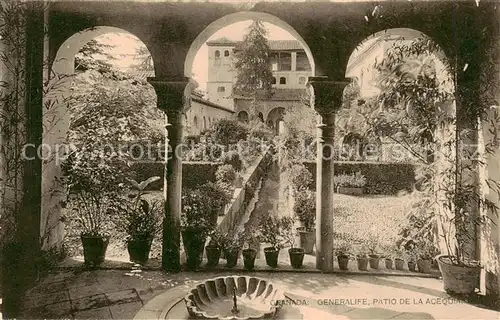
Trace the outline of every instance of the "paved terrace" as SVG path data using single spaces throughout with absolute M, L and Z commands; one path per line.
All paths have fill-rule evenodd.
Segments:
M 181 295 L 203 279 L 209 279 L 217 276 L 238 274 L 255 276 L 267 279 L 278 285 L 302 305 L 293 307 L 303 319 L 500 319 L 500 313 L 480 306 L 453 299 L 443 291 L 441 280 L 434 278 L 424 278 L 416 276 L 331 274 L 293 272 L 202 272 L 184 272 L 176 274 L 167 274 L 160 271 L 134 269 L 133 265 L 127 270 L 105 269 L 89 271 L 76 269 L 62 269 L 49 275 L 34 287 L 25 298 L 22 319 L 58 318 L 73 319 L 133 319 L 138 312 L 141 319 L 157 319 L 160 312 L 159 304 L 165 306 L 172 302 L 170 297 Z

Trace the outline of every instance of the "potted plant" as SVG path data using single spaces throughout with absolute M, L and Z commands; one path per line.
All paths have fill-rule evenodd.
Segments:
M 237 265 L 239 256 L 242 249 L 244 243 L 245 237 L 244 231 L 235 228 L 223 233 L 223 250 L 226 261 L 226 267 L 233 268 Z
M 101 264 L 104 260 L 110 238 L 112 214 L 120 207 L 120 195 L 123 190 L 123 183 L 127 173 L 125 160 L 112 154 L 100 144 L 97 138 L 89 142 L 80 144 L 71 152 L 61 165 L 64 176 L 63 182 L 67 189 L 68 199 L 66 200 L 67 214 L 63 221 L 67 221 L 72 229 L 78 230 L 83 247 L 84 261 L 85 265 L 93 267 Z
M 303 264 L 304 255 L 305 253 L 303 248 L 298 248 L 294 247 L 296 234 L 293 231 L 293 227 L 295 222 L 293 218 L 285 216 L 281 218 L 281 224 L 286 243 L 287 243 L 291 246 L 288 250 L 290 262 L 293 268 L 301 268 Z
M 207 259 L 207 267 L 213 268 L 218 266 L 221 255 L 222 248 L 223 242 L 223 235 L 218 229 L 214 228 L 209 234 L 210 240 L 208 244 L 205 248 Z
M 366 184 L 366 178 L 359 171 L 354 174 L 350 175 L 341 175 L 338 179 L 339 193 L 350 195 L 359 195 L 363 194 L 363 189 Z
M 255 233 L 252 229 L 251 231 L 247 231 L 245 235 L 245 242 L 247 246 L 246 247 L 242 252 L 244 263 L 244 268 L 249 271 L 253 270 L 255 265 L 255 261 L 257 254 L 257 249 L 253 248 L 252 247 L 251 241 L 255 238 Z
M 394 253 L 395 258 L 394 259 L 394 263 L 396 270 L 400 270 L 400 271 L 404 270 L 404 258 L 403 260 L 404 254 L 404 250 L 400 247 L 399 246 L 395 248 Z
M 369 260 L 370 268 L 375 269 L 379 269 L 380 256 L 378 253 L 378 238 L 376 237 L 370 237 L 366 240 L 367 242 L 367 248 L 369 252 Z
M 284 247 L 285 239 L 281 219 L 271 214 L 268 214 L 261 217 L 259 221 L 260 241 L 269 244 L 269 247 L 264 248 L 264 252 L 267 265 L 271 267 L 276 268 L 278 263 L 278 258 L 280 250 Z
M 430 273 L 431 267 L 431 262 L 434 257 L 438 255 L 439 252 L 433 242 L 427 239 L 424 239 L 416 244 L 416 249 L 418 253 L 417 266 L 419 272 L 424 273 Z
M 406 257 L 406 259 L 409 271 L 414 272 L 416 272 L 416 257 L 415 250 L 412 246 L 412 248 L 408 248 L 405 253 Z
M 340 242 L 339 244 L 336 248 L 335 252 L 337 256 L 338 265 L 340 270 L 348 270 L 348 265 L 350 257 L 350 251 L 351 245 L 346 241 L 339 241 Z
M 360 246 L 357 251 L 357 252 L 356 256 L 358 269 L 361 271 L 367 271 L 368 269 L 368 260 L 369 262 L 368 256 L 364 247 L 365 246 Z
M 316 240 L 315 224 L 316 214 L 316 199 L 315 192 L 311 192 L 310 190 L 300 190 L 296 193 L 294 207 L 294 212 L 297 217 L 303 226 L 298 228 L 300 242 L 299 247 L 304 249 L 304 253 L 311 254 L 313 250 Z
M 184 190 L 182 197 L 181 228 L 181 234 L 185 252 L 186 254 L 186 262 L 188 269 L 195 269 L 199 267 L 202 261 L 203 251 L 208 235 L 215 227 L 213 220 L 212 213 L 213 208 L 207 207 L 210 201 L 204 193 L 198 189 L 192 190 Z
M 160 231 L 161 227 L 163 212 L 163 204 L 158 200 L 153 200 L 149 201 L 144 198 L 144 190 L 152 183 L 160 179 L 160 177 L 153 177 L 139 183 L 137 181 L 130 179 L 127 180 L 134 193 L 129 194 L 127 198 L 123 199 L 122 204 L 122 210 L 117 211 L 114 218 L 114 224 L 118 229 L 127 234 L 126 240 L 128 252 L 130 257 L 130 261 L 140 263 L 144 263 L 148 260 L 152 242 L 156 234 Z

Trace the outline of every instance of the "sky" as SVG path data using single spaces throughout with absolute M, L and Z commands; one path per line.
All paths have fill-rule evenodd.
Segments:
M 115 46 L 110 53 L 119 59 L 113 62 L 119 69 L 127 71 L 130 66 L 139 62 L 133 59 L 134 54 L 138 48 L 145 45 L 140 40 L 133 35 L 128 33 L 110 33 L 98 37 L 99 41 Z M 206 91 L 206 83 L 208 76 L 208 48 L 205 43 L 200 49 L 195 57 L 192 68 L 195 80 L 199 83 L 199 90 Z M 235 23 L 221 29 L 212 35 L 208 40 L 213 40 L 224 37 L 236 41 L 242 40 L 252 22 L 251 20 Z M 269 40 L 297 40 L 289 32 L 270 23 L 264 22 L 263 24 L 268 32 L 267 36 Z M 361 51 L 360 48 L 368 46 L 376 39 L 368 39 L 353 54 L 351 59 Z
M 109 52 L 120 59 L 114 62 L 116 66 L 123 70 L 127 70 L 131 65 L 138 62 L 133 59 L 133 55 L 140 46 L 144 46 L 144 44 L 131 34 L 122 33 L 120 34 L 106 34 L 99 37 L 98 40 L 116 47 Z M 195 80 L 199 83 L 199 89 L 205 90 L 208 73 L 208 48 L 205 43 L 197 53 L 193 63 L 193 71 Z M 242 40 L 245 33 L 252 21 L 248 20 L 233 24 L 221 29 L 212 35 L 208 40 L 212 40 L 224 37 L 233 40 L 238 41 Z M 289 32 L 274 25 L 264 22 L 264 27 L 269 31 L 267 36 L 269 40 L 296 40 Z

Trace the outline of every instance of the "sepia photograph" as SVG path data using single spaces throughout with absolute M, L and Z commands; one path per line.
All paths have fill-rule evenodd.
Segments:
M 299 320 L 459 319 L 500 320 L 500 0 L 0 0 L 0 319 L 230 320 L 283 319 Z

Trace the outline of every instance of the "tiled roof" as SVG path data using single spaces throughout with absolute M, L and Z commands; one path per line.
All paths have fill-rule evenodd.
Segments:
M 268 42 L 270 49 L 274 51 L 287 50 L 303 50 L 303 48 L 299 41 L 295 40 L 269 40 Z M 236 50 L 240 49 L 242 41 L 234 41 L 224 37 L 214 40 L 206 42 L 208 46 L 234 46 Z
M 307 91 L 306 89 L 273 89 L 270 97 L 266 97 L 265 93 L 263 91 L 258 94 L 258 98 L 263 100 L 280 101 L 302 101 L 306 97 Z M 248 97 L 241 95 L 236 95 L 236 94 L 232 97 L 237 100 L 251 100 L 253 97 Z

